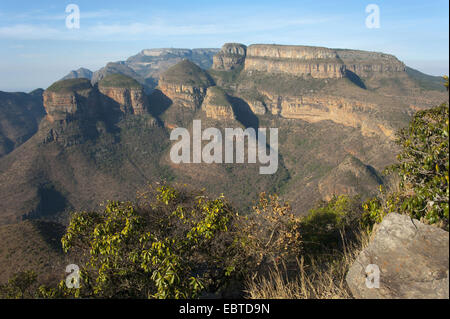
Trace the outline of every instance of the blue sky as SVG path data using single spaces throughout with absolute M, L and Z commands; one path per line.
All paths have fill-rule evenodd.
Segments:
M 449 64 L 449 5 L 447 0 L 419 1 L 370 0 L 312 1 L 263 0 L 253 1 L 237 0 L 217 1 L 192 0 L 140 1 L 131 0 L 87 1 L 76 0 L 68 1 L 11 1 L 1 0 L 0 5 L 0 91 L 28 91 L 38 87 L 45 88 L 72 70 L 81 67 L 86 67 L 94 71 L 111 61 L 123 60 L 145 48 L 173 47 L 180 48 L 219 47 L 226 42 L 238 42 L 246 44 L 265 43 L 311 45 L 379 51 L 393 54 L 408 65 L 429 74 L 437 75 L 448 74 Z M 78 5 L 81 13 L 80 29 L 67 29 L 65 24 L 66 16 L 66 6 L 72 3 Z M 365 24 L 367 14 L 364 8 L 372 3 L 380 7 L 380 28 L 368 29 Z

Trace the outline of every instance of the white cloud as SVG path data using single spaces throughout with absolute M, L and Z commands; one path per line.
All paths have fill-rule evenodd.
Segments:
M 101 23 L 94 25 L 83 26 L 83 15 L 82 13 L 81 28 L 76 30 L 70 30 L 65 28 L 63 24 L 59 27 L 45 25 L 41 24 L 19 24 L 0 27 L 0 39 L 39 40 L 45 39 L 52 40 L 90 40 L 94 41 L 111 40 L 131 40 L 148 39 L 153 37 L 172 36 L 195 35 L 214 35 L 229 34 L 247 32 L 259 32 L 310 25 L 328 22 L 331 18 L 285 19 L 274 19 L 269 23 L 261 19 L 234 21 L 225 22 L 224 24 L 211 23 L 188 25 L 175 25 L 170 23 L 166 23 L 160 19 L 155 19 L 153 23 L 122 23 L 105 24 Z M 101 15 L 101 12 L 92 12 L 90 16 Z

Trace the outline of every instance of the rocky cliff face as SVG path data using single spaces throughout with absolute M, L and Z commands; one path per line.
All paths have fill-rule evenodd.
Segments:
M 288 74 L 297 76 L 317 78 L 341 78 L 345 76 L 345 65 L 334 50 L 326 48 L 317 47 L 299 46 L 265 45 L 252 45 L 247 48 L 247 55 L 245 61 L 245 71 L 250 72 L 254 71 L 278 74 Z
M 147 113 L 148 107 L 147 97 L 146 96 L 142 89 L 138 89 L 106 87 L 99 87 L 99 91 L 104 95 L 110 98 L 119 104 L 121 111 L 126 114 L 143 114 Z
M 207 93 L 205 98 L 202 104 L 202 110 L 206 111 L 206 117 L 218 120 L 234 119 L 235 117 L 231 103 L 228 100 L 226 93 L 221 89 L 217 87 L 211 87 L 207 89 Z
M 368 136 L 379 135 L 383 135 L 389 138 L 393 138 L 394 130 L 387 121 L 375 120 L 373 114 L 377 109 L 377 105 L 375 104 L 348 98 L 344 98 L 333 96 L 316 95 L 294 96 L 285 96 L 275 95 L 268 92 L 262 92 L 266 97 L 268 110 L 274 115 L 279 115 L 282 117 L 290 119 L 301 119 L 308 122 L 313 123 L 321 121 L 330 120 L 336 123 L 356 128 L 360 128 L 363 135 Z
M 245 45 L 236 43 L 227 43 L 223 45 L 223 46 L 220 52 L 214 56 L 212 69 L 220 71 L 230 71 L 237 68 L 244 66 L 246 55 L 247 48 Z
M 51 122 L 69 120 L 73 118 L 88 117 L 97 115 L 99 108 L 98 91 L 93 88 L 88 79 L 73 79 L 56 82 L 43 93 L 43 101 L 45 110 L 47 114 L 47 119 Z
M 206 96 L 207 88 L 213 85 L 213 83 L 209 76 L 200 68 L 192 62 L 188 60 L 183 60 L 183 61 L 170 68 L 160 76 L 158 87 L 163 94 L 165 95 L 175 104 L 192 109 L 200 108 L 205 97 Z
M 342 60 L 345 63 L 346 69 L 354 73 L 363 79 L 371 76 L 392 76 L 406 71 L 406 66 L 393 55 L 382 53 L 357 50 L 349 50 L 337 49 L 336 51 L 338 55 Z
M 200 107 L 206 94 L 207 88 L 201 87 L 195 87 L 195 86 L 170 83 L 163 80 L 160 80 L 158 87 L 164 95 L 165 95 L 175 104 L 191 109 L 195 109 Z
M 117 103 L 121 111 L 126 114 L 145 114 L 148 110 L 148 101 L 142 86 L 135 80 L 120 74 L 114 74 L 106 77 L 99 82 L 98 86 L 99 90 L 103 95 Z M 104 102 L 108 105 L 108 99 Z

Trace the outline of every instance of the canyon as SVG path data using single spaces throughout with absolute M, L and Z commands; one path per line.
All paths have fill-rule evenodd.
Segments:
M 41 96 L 42 115 L 36 115 L 38 125 L 14 147 L 4 151 L 0 161 L 1 192 L 8 199 L 0 203 L 0 223 L 9 223 L 15 220 L 47 216 L 43 211 L 51 211 L 47 218 L 58 219 L 62 211 L 91 208 L 109 197 L 131 198 L 137 189 L 150 180 L 169 179 L 200 187 L 206 186 L 211 193 L 224 192 L 230 195 L 233 203 L 242 208 L 249 207 L 259 191 L 268 189 L 282 194 L 284 198 L 301 207 L 300 214 L 318 200 L 330 198 L 337 193 L 369 195 L 372 189 L 385 182 L 379 173 L 396 159 L 395 132 L 406 124 L 415 112 L 447 101 L 448 97 L 438 79 L 413 71 L 392 55 L 382 53 L 317 47 L 227 43 L 220 49 L 160 49 L 144 50 L 125 61 L 110 63 L 91 76 L 84 68 L 73 72 L 68 79 L 58 81 L 36 96 Z M 238 166 L 231 164 L 196 164 L 176 165 L 169 160 L 170 132 L 177 127 L 191 128 L 194 119 L 201 119 L 208 127 L 252 129 L 263 127 L 279 128 L 279 168 L 273 176 L 261 177 L 256 166 L 249 163 Z M 46 209 L 48 193 L 61 199 L 61 206 Z

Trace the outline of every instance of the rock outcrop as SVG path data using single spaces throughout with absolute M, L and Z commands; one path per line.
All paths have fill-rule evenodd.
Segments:
M 397 298 L 401 299 L 414 298 L 434 299 L 438 298 L 449 299 L 449 233 L 436 227 L 424 224 L 405 215 L 392 213 L 387 215 L 379 226 L 369 243 L 368 247 L 363 250 L 349 269 L 346 279 L 354 298 L 387 299 Z M 376 279 L 379 271 L 379 282 L 378 289 Z
M 112 74 L 114 75 L 109 75 L 102 79 L 98 84 L 99 91 L 104 95 L 118 103 L 121 111 L 126 114 L 145 114 L 148 110 L 148 102 L 142 86 L 135 80 L 129 77 L 119 74 Z
M 345 65 L 334 50 L 320 47 L 300 46 L 266 45 L 250 45 L 247 49 L 245 64 L 245 71 L 250 72 L 255 71 L 276 74 L 286 74 L 298 76 L 324 79 L 329 78 L 341 78 L 345 76 Z
M 406 71 L 406 66 L 394 56 L 389 54 L 375 52 L 356 50 L 352 50 L 336 49 L 337 54 L 345 64 L 347 70 L 352 72 L 361 78 L 365 78 L 373 76 L 392 76 Z
M 234 119 L 235 117 L 231 103 L 230 103 L 226 94 L 221 88 L 213 86 L 207 89 L 207 93 L 202 105 L 202 110 L 205 110 L 207 118 L 212 118 L 218 120 Z
M 158 87 L 161 92 L 165 95 L 175 104 L 192 109 L 200 108 L 207 91 L 207 88 L 213 85 L 213 82 L 206 72 L 189 60 L 183 60 L 183 61 L 170 68 L 160 76 Z
M 244 66 L 246 55 L 247 48 L 245 45 L 236 43 L 227 43 L 223 45 L 223 46 L 220 52 L 214 56 L 212 69 L 220 71 L 230 71 Z
M 97 116 L 99 108 L 98 91 L 94 89 L 88 79 L 80 78 L 82 79 L 70 79 L 56 82 L 43 93 L 43 101 L 49 122 L 62 121 L 69 120 L 74 118 L 89 117 Z

